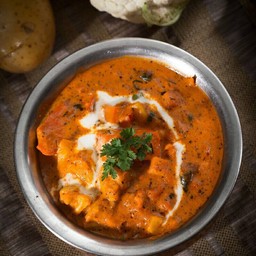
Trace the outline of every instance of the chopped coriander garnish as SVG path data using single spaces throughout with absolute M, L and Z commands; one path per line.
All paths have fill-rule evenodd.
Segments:
M 144 82 L 148 82 L 151 81 L 152 77 L 152 73 L 148 71 L 149 72 L 144 72 L 140 77 Z
M 134 101 L 138 99 L 139 98 L 144 96 L 142 92 L 138 92 L 137 94 L 133 94 L 132 96 L 132 100 L 134 100 Z
M 137 100 L 139 97 L 139 95 L 137 94 L 133 94 L 132 96 L 132 100 Z
M 102 181 L 110 175 L 114 180 L 117 176 L 117 173 L 115 167 L 119 168 L 123 171 L 128 171 L 131 167 L 136 159 L 141 161 L 145 159 L 147 153 L 152 153 L 152 148 L 150 144 L 152 137 L 152 133 L 144 133 L 140 136 L 135 135 L 135 130 L 132 128 L 124 128 L 120 133 L 121 138 L 113 138 L 110 142 L 103 145 L 100 156 L 106 156 L 107 160 L 103 164 L 103 170 Z
M 72 106 L 76 109 L 79 109 L 81 112 L 83 110 L 83 106 L 80 104 L 75 104 Z

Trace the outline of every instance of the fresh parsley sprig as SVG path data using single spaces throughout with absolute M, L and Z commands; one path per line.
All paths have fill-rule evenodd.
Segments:
M 128 171 L 131 167 L 136 159 L 143 161 L 145 158 L 147 153 L 152 153 L 152 147 L 150 143 L 152 139 L 152 133 L 144 133 L 140 136 L 135 135 L 135 131 L 134 128 L 124 128 L 120 133 L 121 138 L 113 138 L 110 142 L 103 145 L 100 156 L 106 156 L 107 158 L 103 165 L 103 170 L 102 181 L 110 175 L 114 180 L 117 176 L 117 173 L 115 167 L 119 168 L 123 171 Z

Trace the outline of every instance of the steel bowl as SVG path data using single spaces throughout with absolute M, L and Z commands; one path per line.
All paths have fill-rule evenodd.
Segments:
M 214 217 L 223 205 L 233 188 L 239 172 L 242 153 L 242 139 L 240 123 L 234 104 L 222 83 L 210 69 L 195 57 L 183 50 L 169 44 L 154 40 L 138 38 L 121 38 L 101 42 L 77 51 L 60 62 L 45 75 L 34 89 L 28 98 L 22 110 L 16 130 L 15 145 L 15 161 L 18 179 L 26 200 L 37 217 L 51 232 L 64 241 L 80 249 L 97 254 L 112 255 L 144 255 L 153 254 L 176 246 L 191 238 L 206 226 Z M 124 55 L 133 55 L 154 58 L 166 63 L 179 73 L 186 75 L 196 75 L 198 84 L 206 93 L 212 101 L 220 118 L 224 136 L 224 157 L 222 167 L 222 172 L 215 190 L 205 205 L 195 217 L 177 231 L 156 240 L 142 239 L 144 240 L 122 241 L 114 240 L 103 237 L 82 229 L 71 222 L 59 211 L 46 189 L 39 169 L 36 146 L 36 128 L 48 108 L 58 94 L 80 69 L 86 69 L 104 60 Z

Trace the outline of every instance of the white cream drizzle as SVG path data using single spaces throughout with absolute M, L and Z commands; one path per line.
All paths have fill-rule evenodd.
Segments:
M 96 135 L 92 133 L 91 133 L 84 135 L 78 138 L 77 145 L 77 149 L 80 150 L 84 150 L 82 149 L 89 150 L 94 150 L 95 145 L 96 141 Z
M 145 92 L 141 92 L 143 95 L 134 100 L 132 95 L 122 96 L 112 96 L 107 93 L 103 91 L 97 91 L 98 99 L 95 105 L 95 110 L 86 115 L 85 117 L 80 120 L 80 124 L 85 128 L 90 129 L 97 129 L 95 130 L 102 129 L 117 128 L 117 125 L 112 123 L 106 122 L 104 112 L 103 105 L 109 105 L 113 106 L 118 104 L 122 102 L 126 102 L 131 103 L 139 102 L 143 104 L 147 104 L 154 105 L 163 119 L 167 124 L 174 134 L 176 139 L 179 139 L 176 131 L 174 128 L 174 123 L 172 118 L 156 100 L 151 99 L 149 95 Z
M 95 198 L 96 198 L 98 194 L 97 190 L 96 190 L 82 186 L 79 179 L 75 178 L 73 174 L 69 173 L 68 173 L 61 179 L 59 179 L 58 185 L 58 189 L 59 191 L 62 187 L 69 186 L 77 186 L 79 188 L 79 192 L 82 194 L 87 195 L 94 199 Z
M 95 105 L 94 111 L 89 113 L 85 117 L 80 120 L 80 124 L 85 128 L 90 129 L 94 129 L 92 128 L 98 129 L 100 126 L 101 128 L 99 129 L 103 129 L 116 128 L 117 126 L 115 123 L 113 128 L 113 124 L 106 122 L 104 112 L 103 106 L 105 105 L 109 105 L 113 106 L 122 102 L 126 102 L 128 97 L 124 96 L 112 96 L 107 93 L 103 91 L 97 91 L 98 99 Z
M 182 161 L 182 156 L 185 151 L 185 145 L 184 145 L 179 142 L 176 142 L 173 144 L 176 150 L 176 171 L 175 169 L 176 175 L 175 174 L 176 180 L 176 185 L 175 190 L 176 198 L 176 202 L 172 210 L 171 210 L 166 214 L 164 223 L 162 224 L 166 224 L 166 223 L 171 216 L 172 216 L 179 206 L 180 203 L 183 195 L 183 190 L 182 185 L 180 179 L 180 173 Z
M 84 117 L 80 120 L 80 124 L 85 128 L 89 129 L 90 132 L 80 137 L 77 142 L 77 150 L 92 150 L 92 158 L 95 163 L 95 167 L 94 176 L 92 181 L 90 185 L 86 188 L 81 185 L 79 180 L 74 178 L 72 174 L 68 173 L 64 178 L 59 180 L 59 186 L 60 188 L 67 185 L 75 185 L 79 186 L 81 193 L 90 195 L 93 188 L 97 188 L 99 185 L 97 183 L 103 163 L 100 157 L 97 156 L 96 148 L 96 136 L 95 132 L 98 130 L 111 129 L 115 129 L 119 127 L 117 124 L 110 123 L 105 120 L 104 109 L 104 105 L 109 105 L 114 106 L 120 103 L 125 102 L 132 103 L 139 102 L 143 104 L 147 104 L 154 105 L 161 116 L 175 136 L 176 142 L 173 144 L 176 150 L 176 167 L 175 171 L 176 183 L 175 191 L 176 197 L 176 202 L 172 210 L 167 213 L 163 225 L 165 225 L 170 217 L 172 216 L 179 206 L 183 195 L 183 191 L 182 186 L 180 180 L 180 172 L 182 161 L 182 156 L 185 151 L 185 147 L 182 143 L 178 142 L 178 135 L 176 131 L 174 126 L 174 122 L 172 118 L 159 103 L 150 97 L 151 96 L 144 92 L 140 93 L 144 96 L 141 96 L 134 101 L 132 95 L 122 96 L 112 96 L 107 93 L 103 91 L 97 91 L 98 99 L 95 105 L 94 111 L 89 113 Z M 91 195 L 94 199 L 96 195 L 92 193 Z
M 77 145 L 77 150 L 91 150 L 92 152 L 92 160 L 96 163 L 98 159 L 97 158 L 97 152 L 95 150 L 96 138 L 96 134 L 90 133 L 85 135 L 84 135 L 78 138 Z

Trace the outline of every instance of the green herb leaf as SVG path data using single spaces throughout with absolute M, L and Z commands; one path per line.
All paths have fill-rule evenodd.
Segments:
M 135 134 L 135 130 L 132 128 L 125 128 L 127 129 L 123 129 L 120 133 L 121 137 L 126 140 L 130 138 Z
M 132 100 L 137 100 L 139 97 L 139 95 L 137 94 L 133 94 L 132 96 Z
M 73 106 L 74 108 L 79 110 L 82 111 L 84 109 L 82 105 L 80 104 L 74 104 Z
M 152 73 L 149 71 L 145 72 L 139 77 L 145 82 L 147 82 L 151 81 L 152 77 Z
M 138 94 L 133 94 L 132 96 L 132 100 L 134 100 L 134 101 L 141 97 L 143 97 L 143 93 L 141 92 L 136 93 Z
M 108 158 L 106 162 L 104 162 L 103 167 L 102 182 L 106 177 L 107 179 L 108 175 L 111 175 L 114 180 L 117 176 L 117 173 L 115 169 L 114 168 L 116 160 L 113 158 Z
M 152 134 L 148 133 L 144 133 L 144 134 L 140 136 L 136 136 L 134 128 L 125 128 L 120 133 L 121 138 L 116 138 L 112 139 L 108 144 L 103 145 L 100 156 L 106 156 L 107 160 L 103 164 L 103 168 L 102 181 L 110 175 L 114 180 L 117 176 L 117 173 L 115 167 L 119 168 L 123 171 L 128 171 L 131 167 L 136 159 L 143 161 L 145 158 L 147 153 L 152 153 L 152 146 L 150 143 L 152 139 Z

